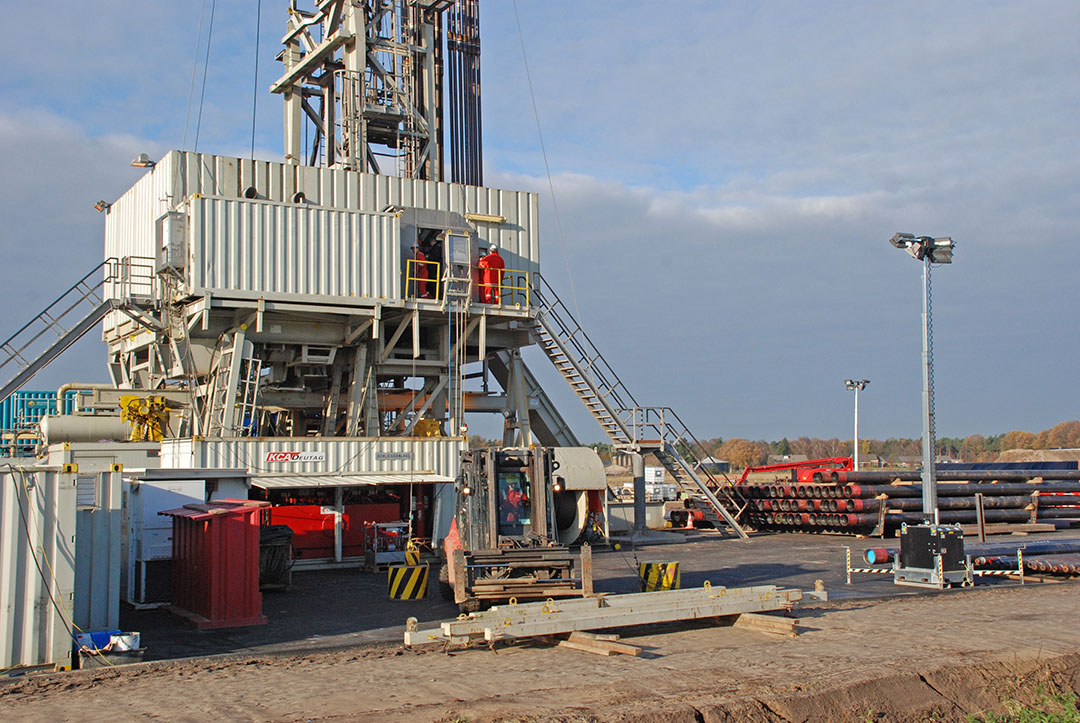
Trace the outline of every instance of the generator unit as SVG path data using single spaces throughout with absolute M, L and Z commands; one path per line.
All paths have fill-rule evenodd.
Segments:
M 899 557 L 894 566 L 894 584 L 942 589 L 956 585 L 967 586 L 971 584 L 971 576 L 965 557 L 962 528 L 958 525 L 940 525 L 926 524 L 910 526 L 905 524 L 901 527 Z

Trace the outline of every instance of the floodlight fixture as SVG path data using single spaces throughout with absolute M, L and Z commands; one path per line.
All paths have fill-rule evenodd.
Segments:
M 141 153 L 132 160 L 131 165 L 132 167 L 147 168 L 152 169 L 156 166 L 156 162 L 152 161 L 146 153 Z
M 98 200 L 94 205 L 94 209 L 100 212 L 108 212 L 111 207 L 110 203 L 104 200 Z
M 938 264 L 951 264 L 953 252 L 955 245 L 951 237 L 943 237 L 937 238 L 926 236 L 917 237 L 912 234 L 899 232 L 890 239 L 890 244 L 899 249 L 903 249 L 914 258 L 921 261 L 928 258 L 931 263 Z

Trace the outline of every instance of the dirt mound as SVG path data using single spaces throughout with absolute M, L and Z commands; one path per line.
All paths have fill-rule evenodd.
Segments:
M 714 702 L 707 699 L 674 701 L 644 708 L 639 701 L 579 719 L 606 723 L 610 721 L 697 721 L 721 723 L 748 721 L 759 723 L 822 723 L 883 721 L 982 720 L 993 715 L 1000 717 L 1020 707 L 1061 714 L 1080 692 L 1080 653 L 1047 660 L 1017 660 L 950 666 L 923 673 L 905 673 L 851 683 L 845 686 L 783 696 L 749 696 Z
M 1080 461 L 1080 449 L 1059 449 L 1041 450 L 1014 449 L 1001 452 L 996 462 L 1032 462 L 1055 461 Z

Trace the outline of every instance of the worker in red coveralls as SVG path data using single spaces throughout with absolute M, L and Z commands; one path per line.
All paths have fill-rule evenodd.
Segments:
M 519 523 L 524 515 L 524 508 L 526 500 L 518 482 L 513 482 L 509 488 L 505 492 L 502 506 L 504 521 L 511 524 Z
M 413 255 L 414 263 L 412 264 L 413 276 L 415 287 L 414 292 L 416 297 L 423 298 L 431 298 L 428 288 L 428 281 L 429 275 L 425 255 L 418 245 L 414 243 L 411 248 Z
M 490 245 L 488 254 L 479 260 L 480 276 L 480 302 L 497 305 L 500 301 L 500 288 L 503 271 L 505 267 L 505 262 L 499 254 L 496 245 Z

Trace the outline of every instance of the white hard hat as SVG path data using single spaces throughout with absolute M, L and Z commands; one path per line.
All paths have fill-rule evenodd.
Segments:
M 489 249 L 488 249 L 490 253 L 495 253 L 499 250 L 498 249 L 496 245 L 492 244 L 491 246 L 490 244 Z

